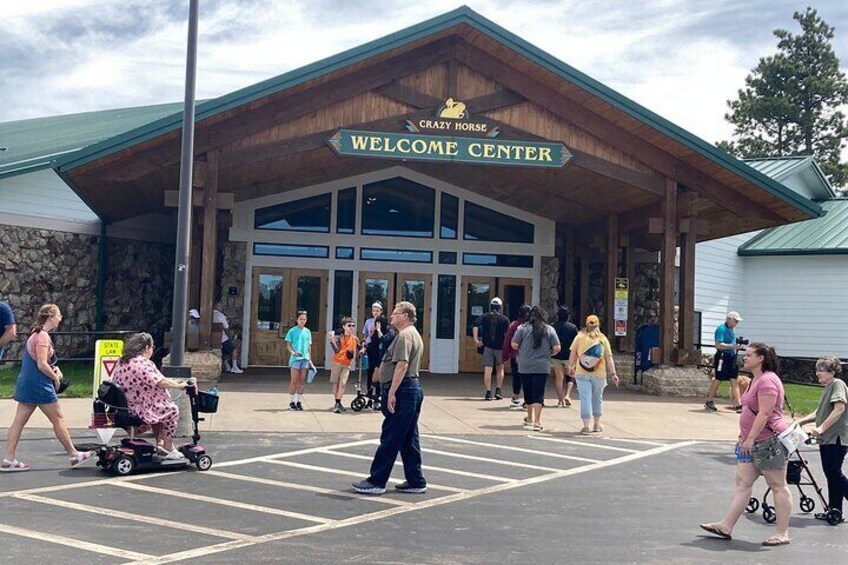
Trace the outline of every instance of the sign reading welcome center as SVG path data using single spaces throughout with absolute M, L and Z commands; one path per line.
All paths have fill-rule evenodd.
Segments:
M 556 143 L 431 135 L 372 132 L 341 129 L 327 141 L 338 155 L 378 158 L 457 162 L 540 167 L 563 167 L 572 156 L 563 144 Z

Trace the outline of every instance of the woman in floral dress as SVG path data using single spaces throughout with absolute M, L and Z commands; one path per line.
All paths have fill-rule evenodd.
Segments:
M 166 389 L 173 388 L 181 389 L 185 387 L 185 383 L 164 377 L 150 359 L 154 352 L 153 337 L 147 333 L 139 333 L 131 336 L 125 341 L 123 353 L 111 379 L 125 392 L 130 413 L 139 418 L 152 427 L 157 439 L 157 444 L 167 452 L 164 459 L 180 459 L 184 457 L 182 453 L 174 447 L 172 439 L 176 434 L 179 417 L 179 408 Z

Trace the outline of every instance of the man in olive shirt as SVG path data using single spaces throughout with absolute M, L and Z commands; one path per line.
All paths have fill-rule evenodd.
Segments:
M 397 304 L 392 312 L 390 322 L 397 330 L 397 335 L 387 350 L 380 366 L 380 380 L 382 384 L 382 410 L 384 417 L 380 442 L 373 460 L 368 479 L 352 484 L 355 491 L 365 494 L 383 494 L 399 452 L 403 462 L 405 482 L 394 486 L 398 492 L 419 494 L 427 491 L 426 480 L 423 476 L 418 426 L 418 421 L 423 400 L 423 393 L 418 378 L 423 349 L 423 340 L 415 327 L 416 309 L 412 303 L 403 301 Z

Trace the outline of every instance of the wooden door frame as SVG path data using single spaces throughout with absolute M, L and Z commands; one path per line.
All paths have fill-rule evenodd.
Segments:
M 476 282 L 483 282 L 490 283 L 492 288 L 492 298 L 497 291 L 498 278 L 494 276 L 476 275 L 462 275 L 460 278 L 460 318 L 461 324 L 460 328 L 461 334 L 461 339 L 459 343 L 458 367 L 460 372 L 463 372 L 464 360 L 467 343 L 467 340 L 473 339 L 466 335 L 467 327 L 467 289 L 468 284 Z
M 258 290 L 258 275 L 263 274 L 280 275 L 283 279 L 283 287 L 281 299 L 281 309 L 287 299 L 285 286 L 288 275 L 287 268 L 253 266 L 251 273 L 251 282 L 252 288 L 249 318 L 250 324 L 250 341 L 248 345 L 248 364 L 259 364 L 252 361 L 255 360 L 255 340 L 259 331 L 257 327 L 257 313 L 259 293 Z M 283 327 L 282 312 L 280 312 L 280 327 L 277 331 L 280 340 L 285 334 L 280 335 Z
M 368 315 L 362 321 L 362 325 L 370 316 L 371 304 L 365 304 L 365 296 L 366 288 L 364 282 L 366 278 L 385 279 L 389 282 L 388 290 L 387 304 L 383 304 L 383 315 L 388 319 L 395 303 L 395 277 L 396 273 L 388 271 L 360 271 L 359 276 L 358 303 L 363 316 Z M 354 315 L 355 320 L 358 316 Z
M 430 334 L 431 330 L 432 306 L 432 281 L 433 277 L 432 273 L 395 273 L 395 287 L 397 298 L 402 298 L 402 284 L 407 280 L 415 281 L 420 280 L 424 282 L 425 286 L 424 304 L 426 312 L 417 312 L 417 317 L 422 317 L 423 323 L 422 327 L 423 331 L 424 351 L 422 352 L 421 369 L 429 369 L 429 351 L 431 344 Z
M 319 278 L 321 285 L 319 296 L 319 305 L 318 322 L 312 337 L 312 344 L 311 357 L 316 366 L 326 366 L 326 348 L 327 316 L 329 280 L 329 270 L 319 269 L 287 268 L 290 282 L 284 308 L 290 308 L 295 315 L 296 322 L 297 302 L 297 279 L 302 276 Z M 320 361 L 316 362 L 316 354 L 320 350 Z M 285 327 L 291 327 L 294 323 Z

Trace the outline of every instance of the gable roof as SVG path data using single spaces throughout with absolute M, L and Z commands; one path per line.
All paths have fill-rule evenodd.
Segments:
M 226 111 L 314 79 L 456 26 L 466 25 L 494 40 L 554 74 L 613 106 L 626 114 L 762 189 L 808 217 L 819 217 L 822 209 L 815 203 L 734 157 L 724 152 L 527 42 L 464 6 L 455 10 L 333 56 L 212 100 L 196 105 L 196 117 L 198 122 Z M 181 125 L 181 111 L 93 145 L 82 150 L 57 158 L 56 169 L 65 172 L 137 144 L 179 129 Z
M 834 199 L 820 203 L 826 214 L 822 217 L 765 230 L 738 248 L 738 255 L 743 256 L 848 254 L 848 199 Z
M 172 103 L 47 117 L 0 123 L 0 147 L 4 148 L 0 153 L 0 179 L 50 167 L 56 158 L 67 155 L 92 144 L 114 136 L 178 111 L 182 107 L 181 103 Z
M 834 198 L 836 193 L 831 184 L 813 157 L 808 155 L 748 159 L 744 159 L 745 163 L 766 175 L 786 185 L 788 180 L 797 176 L 799 180 L 810 193 L 817 195 L 817 199 L 821 200 Z

